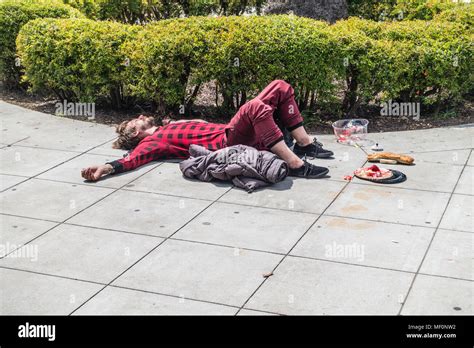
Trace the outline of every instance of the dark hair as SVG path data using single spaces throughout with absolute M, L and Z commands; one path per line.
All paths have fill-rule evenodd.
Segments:
M 132 135 L 136 131 L 136 127 L 127 127 L 129 121 L 124 121 L 116 127 L 116 131 L 119 135 L 117 140 L 113 142 L 112 147 L 116 149 L 132 150 L 137 146 L 140 141 L 139 137 Z

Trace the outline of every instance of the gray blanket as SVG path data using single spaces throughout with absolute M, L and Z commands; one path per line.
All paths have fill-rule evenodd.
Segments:
M 252 147 L 241 145 L 236 145 L 228 147 L 212 152 L 201 146 L 192 144 L 189 149 L 191 157 L 185 160 L 180 163 L 180 168 L 184 176 L 191 178 L 196 178 L 203 181 L 211 181 L 214 179 L 232 181 L 234 185 L 245 190 L 250 193 L 259 188 L 284 180 L 288 174 L 289 169 L 288 164 L 271 152 L 265 151 L 259 151 Z

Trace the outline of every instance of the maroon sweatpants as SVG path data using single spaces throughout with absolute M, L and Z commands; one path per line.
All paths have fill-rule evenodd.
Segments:
M 281 140 L 285 139 L 279 125 L 291 131 L 303 125 L 303 120 L 294 98 L 294 91 L 290 84 L 282 80 L 274 80 L 256 97 L 242 106 L 231 120 L 226 127 L 227 146 L 241 144 L 254 147 L 259 150 L 268 150 Z

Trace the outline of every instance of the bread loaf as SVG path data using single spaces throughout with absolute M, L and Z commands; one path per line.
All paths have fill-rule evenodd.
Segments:
M 411 164 L 414 162 L 414 158 L 410 156 L 404 155 L 388 152 L 382 152 L 378 153 L 369 154 L 366 159 L 370 162 L 377 162 L 381 160 L 394 160 L 402 164 Z

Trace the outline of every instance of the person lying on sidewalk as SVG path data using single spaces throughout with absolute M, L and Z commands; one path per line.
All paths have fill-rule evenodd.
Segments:
M 117 127 L 118 139 L 114 142 L 113 147 L 132 151 L 124 158 L 109 162 L 103 165 L 95 165 L 81 170 L 81 176 L 88 180 L 96 181 L 104 175 L 124 172 L 132 170 L 151 161 L 175 158 L 184 159 L 190 157 L 188 149 L 191 144 L 201 145 L 209 150 L 213 151 L 229 146 L 240 144 L 250 146 L 260 150 L 270 151 L 278 156 L 288 164 L 290 169 L 289 176 L 309 178 L 322 178 L 329 172 L 327 168 L 314 165 L 301 158 L 330 158 L 333 154 L 330 150 L 325 150 L 319 142 L 308 135 L 303 125 L 303 120 L 294 98 L 294 90 L 291 85 L 282 80 L 274 80 L 256 97 L 240 107 L 238 111 L 228 124 L 211 123 L 201 120 L 186 120 L 176 121 L 160 127 L 154 125 L 154 118 L 141 115 L 137 118 L 123 122 Z M 288 147 L 283 132 L 289 132 L 296 141 L 293 150 Z

